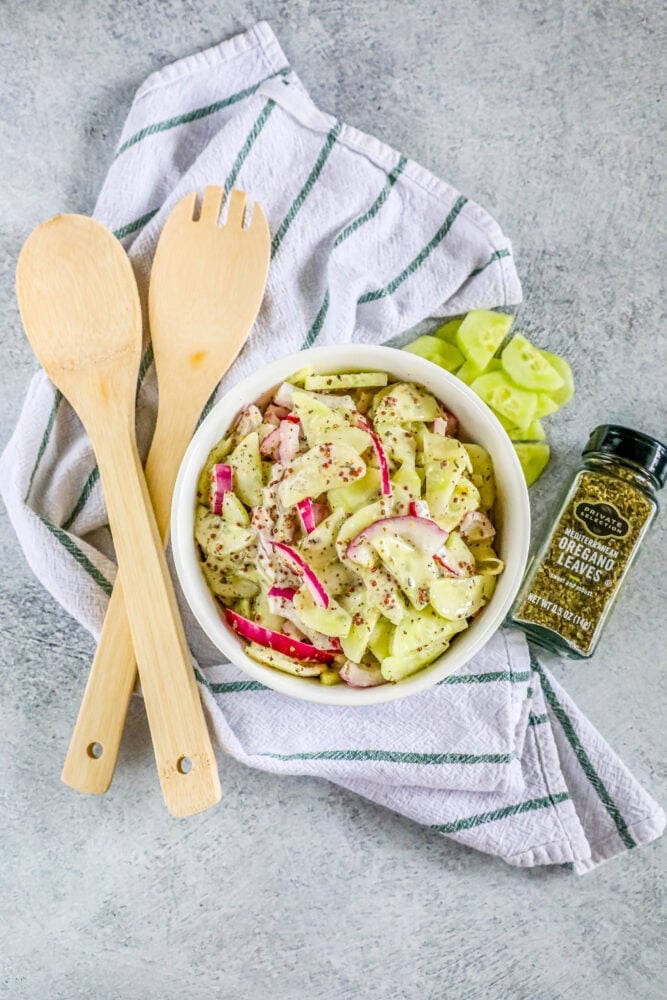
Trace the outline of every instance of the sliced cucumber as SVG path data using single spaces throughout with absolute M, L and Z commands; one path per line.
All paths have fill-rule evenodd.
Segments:
M 449 642 L 453 636 L 467 627 L 467 621 L 460 622 L 452 620 L 448 621 L 434 612 L 432 608 L 426 607 L 421 611 L 409 609 L 402 621 L 394 630 L 390 648 L 390 656 L 395 657 L 402 656 L 432 644 Z
M 224 494 L 222 505 L 222 520 L 242 526 L 247 526 L 250 522 L 250 518 L 246 509 L 237 497 L 233 491 L 229 491 Z
M 378 609 L 372 606 L 363 586 L 351 587 L 348 594 L 341 598 L 341 604 L 350 615 L 353 622 L 347 636 L 341 638 L 341 646 L 346 657 L 356 663 L 360 663 L 366 651 L 369 640 L 380 617 L 380 613 Z
M 512 423 L 522 429 L 526 428 L 534 418 L 537 399 L 535 393 L 516 387 L 503 371 L 495 371 L 478 377 L 471 385 L 472 390 L 486 403 Z
M 216 559 L 222 558 L 245 549 L 256 541 L 256 530 L 247 528 L 225 521 L 200 505 L 197 512 L 195 522 L 195 539 L 205 554 Z
M 336 509 L 316 527 L 314 531 L 303 537 L 299 543 L 299 548 L 309 564 L 316 568 L 326 566 L 337 560 L 336 539 L 341 526 L 346 519 L 346 514 L 343 508 Z
M 465 357 L 469 361 L 480 371 L 484 370 L 507 335 L 514 320 L 513 316 L 482 309 L 470 311 L 463 321 L 456 335 L 456 344 Z
M 455 345 L 433 336 L 423 335 L 405 346 L 404 350 L 424 358 L 451 372 L 455 372 L 464 362 L 464 357 Z
M 430 602 L 437 614 L 450 621 L 464 620 L 476 613 L 485 602 L 484 593 L 484 578 L 480 574 L 469 578 L 443 578 L 431 585 Z
M 479 509 L 481 505 L 480 492 L 471 480 L 462 475 L 454 490 L 445 513 L 437 516 L 437 523 L 447 531 L 452 531 L 460 522 L 465 513 Z
M 312 391 L 330 391 L 347 388 L 380 387 L 386 386 L 388 382 L 388 377 L 386 373 L 374 372 L 365 372 L 363 373 L 352 373 L 336 375 L 308 375 L 305 380 L 305 389 Z
M 428 603 L 429 586 L 438 576 L 433 559 L 418 551 L 403 539 L 388 532 L 373 539 L 371 543 L 389 572 L 416 609 L 423 609 Z
M 550 457 L 550 450 L 549 445 L 545 442 L 524 443 L 520 442 L 515 442 L 514 447 L 517 453 L 528 486 L 531 486 L 540 476 L 548 464 Z
M 368 647 L 376 658 L 381 662 L 390 655 L 389 650 L 395 626 L 390 623 L 387 619 L 381 616 L 378 620 L 372 632 L 368 642 Z
M 200 501 L 204 502 L 208 501 L 210 486 L 209 476 L 213 465 L 223 462 L 231 450 L 233 445 L 233 437 L 229 436 L 220 441 L 211 449 L 203 466 L 200 472 L 197 484 L 197 496 Z
M 357 581 L 356 575 L 352 572 L 350 568 L 340 561 L 335 559 L 326 566 L 318 569 L 318 575 L 328 594 L 334 597 L 337 597 L 348 592 L 350 588 L 354 586 Z
M 275 631 L 281 631 L 283 620 L 281 616 L 271 612 L 266 588 L 262 588 L 252 601 L 252 608 L 251 613 L 245 614 L 244 617 L 250 618 L 262 626 Z
M 319 676 L 320 683 L 329 686 L 343 683 L 338 670 L 333 668 L 323 668 Z
M 447 321 L 441 326 L 433 332 L 433 336 L 451 344 L 455 344 L 456 340 L 456 335 L 463 321 L 463 317 L 458 317 Z
M 449 536 L 445 545 L 446 555 L 448 561 L 452 561 L 454 566 L 458 568 L 458 575 L 468 577 L 474 575 L 474 564 L 475 562 L 473 554 L 457 531 L 452 531 Z
M 471 361 L 466 361 L 456 373 L 456 377 L 462 381 L 467 385 L 471 385 L 474 380 L 480 376 L 484 371 Z
M 394 425 L 378 423 L 376 429 L 388 458 L 391 463 L 398 464 L 409 462 L 413 464 L 415 460 L 416 446 L 415 438 L 410 429 L 399 424 Z
M 540 421 L 536 419 L 532 421 L 525 430 L 515 427 L 508 428 L 508 434 L 512 441 L 525 442 L 541 441 L 546 440 L 546 433 Z
M 378 563 L 376 567 L 357 567 L 357 571 L 367 589 L 372 606 L 378 609 L 382 615 L 395 625 L 401 621 L 405 612 L 405 603 L 400 591 L 392 577 L 388 574 L 382 565 Z
M 424 437 L 424 461 L 426 473 L 426 499 L 433 515 L 446 513 L 450 500 L 459 481 L 466 471 L 472 471 L 470 459 L 463 445 L 454 439 L 427 432 Z
M 494 575 L 483 574 L 483 586 L 482 590 L 484 598 L 487 603 L 490 601 L 495 591 L 497 583 L 497 577 Z
M 278 651 L 263 647 L 251 642 L 245 647 L 245 651 L 248 656 L 260 663 L 288 673 L 304 677 L 315 677 L 320 676 L 324 668 L 322 664 L 312 663 L 294 660 Z
M 347 485 L 328 490 L 328 500 L 331 507 L 335 509 L 339 508 L 348 513 L 354 513 L 379 497 L 381 490 L 381 475 L 379 469 L 367 467 L 365 475 L 361 478 Z
M 445 652 L 449 644 L 448 642 L 437 642 L 424 647 L 420 652 L 416 651 L 405 655 L 391 656 L 383 660 L 381 666 L 382 676 L 388 681 L 395 682 L 399 681 L 423 668 Z
M 389 424 L 393 425 L 411 423 L 415 421 L 432 421 L 440 413 L 440 407 L 434 396 L 414 384 L 404 383 L 398 383 L 391 386 L 388 392 L 377 395 L 375 401 L 373 409 L 373 419 L 377 428 L 381 424 Z
M 295 412 L 300 419 L 309 448 L 327 442 L 346 443 L 360 454 L 370 446 L 371 442 L 368 433 L 362 429 L 350 424 L 350 411 L 343 409 L 334 409 L 306 393 L 295 390 L 292 397 Z
M 471 479 L 480 494 L 480 509 L 487 512 L 492 508 L 495 501 L 495 478 L 492 460 L 488 452 L 480 445 L 464 443 L 464 447 L 468 453 L 472 466 Z
M 312 368 L 305 367 L 292 374 L 287 380 L 290 384 L 303 387 L 307 378 L 312 375 Z
M 391 514 L 393 510 L 393 503 L 389 504 L 383 500 L 379 500 L 357 511 L 343 523 L 339 530 L 336 541 L 336 548 L 339 558 L 344 561 L 347 548 L 352 539 L 371 524 L 376 521 Z
M 563 380 L 562 386 L 554 390 L 549 390 L 549 394 L 554 402 L 560 407 L 569 402 L 574 393 L 574 381 L 571 367 L 565 359 L 558 355 L 542 350 L 540 352 L 544 359 L 556 370 Z
M 560 404 L 555 401 L 552 394 L 544 392 L 536 393 L 537 401 L 534 416 L 535 419 L 541 419 L 554 413 L 560 409 Z
M 235 492 L 241 501 L 249 506 L 260 505 L 262 498 L 263 481 L 262 466 L 259 450 L 259 437 L 256 431 L 243 438 L 229 456 L 227 462 L 232 466 L 234 473 L 233 483 Z
M 295 594 L 293 600 L 293 607 L 298 617 L 308 629 L 312 629 L 330 637 L 342 637 L 347 636 L 352 625 L 352 619 L 349 613 L 334 600 L 330 596 L 328 608 L 323 608 L 317 605 L 307 587 L 303 585 Z
M 285 507 L 292 507 L 302 499 L 318 497 L 322 493 L 332 488 L 345 485 L 362 477 L 366 471 L 366 465 L 355 450 L 350 445 L 342 443 L 325 443 L 312 448 L 304 454 L 294 459 L 290 467 L 291 471 L 279 484 L 277 492 L 280 503 Z
M 560 389 L 564 384 L 564 380 L 558 372 L 539 350 L 532 345 L 522 334 L 516 333 L 501 355 L 501 363 L 503 368 L 514 382 L 519 386 L 534 391 L 544 390 L 551 391 Z
M 215 562 L 203 562 L 201 567 L 208 586 L 212 593 L 223 600 L 227 604 L 238 598 L 250 598 L 256 595 L 260 589 L 259 585 L 256 581 L 245 575 L 233 574 L 221 569 Z

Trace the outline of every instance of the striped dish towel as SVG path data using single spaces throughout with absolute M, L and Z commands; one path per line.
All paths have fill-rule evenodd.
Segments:
M 138 92 L 94 213 L 125 244 L 144 296 L 158 234 L 172 206 L 186 193 L 210 183 L 241 187 L 262 203 L 272 231 L 272 262 L 265 301 L 250 340 L 218 392 L 271 359 L 316 343 L 350 342 L 386 343 L 428 318 L 517 303 L 521 294 L 508 239 L 483 209 L 391 148 L 317 110 L 289 65 L 268 25 L 262 23 L 245 33 L 157 72 Z M 181 601 L 202 692 L 216 740 L 223 749 L 248 765 L 281 774 L 309 774 L 326 778 L 464 843 L 519 866 L 564 865 L 582 872 L 619 853 L 656 838 L 665 826 L 663 813 L 574 706 L 547 668 L 532 658 L 521 633 L 501 631 L 475 660 L 428 692 L 386 705 L 345 709 L 301 703 L 264 688 L 218 658 Z M 34 377 L 15 432 L 0 462 L 0 485 L 27 560 L 47 589 L 93 634 L 99 634 L 116 568 L 94 457 L 76 416 L 42 372 Z M 145 346 L 137 393 L 137 430 L 140 449 L 145 455 L 154 423 L 157 395 L 150 345 Z

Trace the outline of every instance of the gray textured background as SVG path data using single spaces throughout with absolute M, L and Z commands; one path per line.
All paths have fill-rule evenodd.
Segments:
M 60 784 L 59 773 L 93 646 L 29 574 L 3 511 L 0 517 L 0 628 L 2 652 L 0 738 L 0 994 L 30 1000 L 89 998 L 135 1000 L 302 1000 L 553 999 L 656 1000 L 664 996 L 664 842 L 618 860 L 581 879 L 550 871 L 522 872 L 461 848 L 335 788 L 311 780 L 271 777 L 222 761 L 223 806 L 184 822 L 171 821 L 161 803 L 142 708 L 133 706 L 115 782 L 104 798 L 82 798 Z M 665 211 L 659 81 L 665 70 L 665 28 L 659 0 L 627 3 L 502 0 L 441 4 L 425 0 L 230 3 L 178 0 L 4 0 L 0 8 L 2 104 L 0 299 L 3 320 L 0 435 L 7 440 L 35 363 L 20 328 L 12 288 L 16 254 L 33 225 L 58 211 L 90 212 L 134 91 L 150 71 L 266 17 L 315 100 L 325 109 L 384 139 L 452 182 L 495 214 L 514 243 L 525 294 L 521 323 L 543 346 L 565 353 L 574 364 L 579 392 L 570 407 L 550 422 L 555 458 L 533 497 L 538 529 L 591 426 L 612 418 L 667 437 L 667 341 L 664 330 Z M 665 803 L 665 640 L 667 515 L 662 516 L 595 659 L 562 668 L 567 687 L 652 793 Z

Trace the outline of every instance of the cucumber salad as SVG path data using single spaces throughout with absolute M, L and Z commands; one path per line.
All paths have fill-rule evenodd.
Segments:
M 384 372 L 320 375 L 302 370 L 278 388 L 268 403 L 247 406 L 227 435 L 211 450 L 198 480 L 195 537 L 206 582 L 230 628 L 245 641 L 246 654 L 262 664 L 327 684 L 341 683 L 360 688 L 398 681 L 435 661 L 490 599 L 503 566 L 494 549 L 494 476 L 491 458 L 481 446 L 459 441 L 457 420 L 438 399 L 416 384 L 390 381 Z

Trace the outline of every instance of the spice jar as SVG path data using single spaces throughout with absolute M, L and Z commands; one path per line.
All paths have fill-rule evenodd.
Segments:
M 575 658 L 586 658 L 592 656 L 640 545 L 658 509 L 657 492 L 667 481 L 667 446 L 643 433 L 615 425 L 601 425 L 593 431 L 582 454 L 583 464 L 575 475 L 554 525 L 530 565 L 509 616 L 510 623 L 519 626 L 539 645 Z

